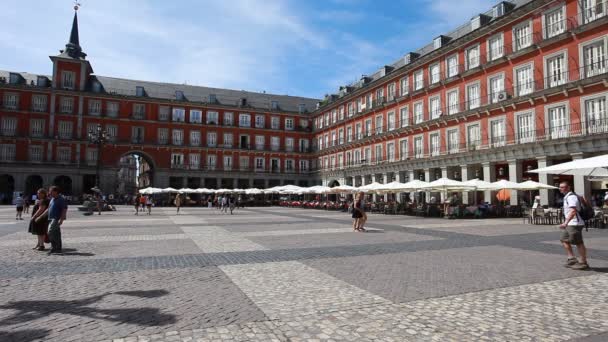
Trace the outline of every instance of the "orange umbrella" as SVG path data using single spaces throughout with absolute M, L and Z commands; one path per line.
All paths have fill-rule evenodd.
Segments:
M 511 190 L 503 189 L 497 192 L 496 198 L 500 201 L 506 202 L 506 201 L 510 200 Z

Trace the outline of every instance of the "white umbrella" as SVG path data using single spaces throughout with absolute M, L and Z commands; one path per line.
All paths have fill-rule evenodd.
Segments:
M 255 188 L 245 189 L 245 194 L 250 195 L 257 195 L 265 193 L 263 192 L 265 191 Z
M 230 193 L 234 190 L 230 189 L 222 188 L 217 190 L 216 189 L 215 193 L 221 193 L 219 194 L 226 193 Z
M 327 193 L 329 194 L 348 193 L 352 193 L 357 191 L 357 188 L 352 186 L 346 185 L 340 185 L 329 189 Z
M 474 187 L 459 181 L 446 178 L 440 178 L 436 180 L 421 187 L 422 189 L 427 190 L 450 191 L 474 190 Z
M 602 176 L 608 176 L 608 154 L 594 157 L 576 160 L 569 162 L 558 164 L 543 168 L 527 171 L 534 173 L 557 174 L 601 177 Z
M 144 194 L 152 194 L 161 193 L 162 191 L 162 189 L 152 187 L 148 187 L 148 188 L 141 189 L 140 188 L 139 193 Z
M 279 192 L 279 193 L 284 194 L 294 194 L 301 193 L 303 190 L 303 188 L 298 186 L 292 185 L 287 185 L 280 187 Z
M 265 189 L 262 191 L 266 194 L 275 193 L 279 193 L 282 189 L 282 187 L 280 186 L 276 186 L 271 188 Z
M 187 188 L 183 188 L 178 190 L 180 194 L 181 193 L 185 193 L 187 194 L 191 193 L 195 193 L 196 191 L 195 189 Z
M 465 184 L 473 187 L 479 190 L 482 190 L 490 187 L 491 183 L 486 181 L 480 180 L 477 178 L 474 179 L 462 182 Z
M 309 194 L 323 194 L 332 189 L 326 186 L 318 185 L 317 186 L 313 186 L 306 188 L 305 187 L 302 191 L 302 193 Z
M 356 190 L 363 192 L 376 192 L 381 191 L 383 184 L 377 182 L 373 182 L 371 183 L 360 187 Z
M 383 184 L 378 191 L 382 192 L 383 193 L 395 193 L 404 192 L 410 190 L 406 187 L 404 187 L 405 184 L 400 182 L 394 181 L 386 184 Z
M 195 190 L 197 191 L 195 192 L 200 193 L 214 193 L 214 190 L 205 188 L 200 188 Z
M 165 193 L 175 193 L 179 192 L 178 190 L 170 187 L 162 189 L 162 192 Z
M 411 181 L 403 184 L 403 189 L 411 191 L 416 191 L 420 190 L 429 184 L 429 183 L 415 179 Z
M 554 186 L 541 183 L 530 180 L 518 184 L 520 186 L 519 190 L 547 190 L 556 189 L 558 188 Z
M 517 183 L 506 180 L 503 179 L 492 183 L 490 183 L 489 187 L 485 188 L 485 190 L 497 190 L 495 191 L 502 190 L 528 190 L 526 189 L 522 189 L 522 188 L 519 183 Z

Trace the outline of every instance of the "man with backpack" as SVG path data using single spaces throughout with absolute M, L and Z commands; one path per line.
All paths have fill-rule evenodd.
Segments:
M 585 220 L 590 218 L 590 209 L 592 216 L 593 211 L 584 198 L 580 197 L 572 192 L 569 182 L 562 182 L 559 186 L 560 193 L 564 194 L 563 203 L 563 209 L 565 220 L 560 226 L 562 230 L 560 240 L 567 253 L 568 257 L 566 267 L 576 270 L 588 270 L 589 266 L 587 262 L 587 251 L 583 241 L 582 231 L 585 224 Z M 579 255 L 579 259 L 576 258 L 573 251 L 572 245 L 576 245 Z

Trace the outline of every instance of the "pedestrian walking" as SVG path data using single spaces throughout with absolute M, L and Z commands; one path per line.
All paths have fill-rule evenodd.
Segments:
M 182 203 L 182 199 L 181 194 L 178 193 L 175 198 L 174 203 L 177 209 L 177 215 L 179 215 L 180 210 Z
M 353 224 L 353 231 L 361 232 L 365 232 L 364 224 L 367 220 L 367 216 L 364 210 L 365 205 L 364 200 L 364 192 L 359 192 L 353 204 L 352 212 Z
M 23 195 L 24 205 L 24 213 L 28 214 L 29 213 L 30 203 L 30 202 L 27 195 Z
M 228 209 L 228 197 L 223 195 L 221 203 L 221 212 L 226 213 L 227 213 Z
M 151 209 L 153 205 L 153 200 L 151 195 L 147 195 L 146 198 L 146 205 L 148 212 L 148 213 L 146 214 L 151 215 Z
M 138 215 L 140 203 L 140 199 L 141 195 L 139 194 L 138 194 L 134 197 L 133 202 L 133 203 L 135 211 L 135 215 Z
M 56 186 L 52 186 L 49 190 L 51 199 L 48 208 L 42 215 L 47 215 L 50 222 L 48 228 L 48 234 L 51 245 L 51 249 L 48 254 L 61 253 L 62 249 L 61 226 L 66 217 L 68 207 L 67 202 L 60 192 L 60 189 Z
M 235 208 L 235 200 L 234 196 L 230 196 L 229 198 L 229 202 L 230 214 L 233 215 L 233 212 Z
M 560 240 L 568 256 L 566 267 L 577 270 L 585 270 L 590 269 L 587 260 L 587 250 L 584 244 L 582 232 L 585 223 L 581 215 L 582 207 L 581 199 L 571 189 L 569 182 L 562 182 L 559 186 L 559 191 L 564 194 L 563 203 L 563 209 L 565 220 L 560 226 L 561 232 L 561 236 Z M 572 245 L 575 245 L 579 254 L 579 259 L 576 258 L 573 251 Z
M 32 209 L 32 214 L 30 222 L 29 231 L 32 234 L 37 236 L 37 244 L 34 248 L 35 250 L 44 251 L 45 247 L 44 243 L 48 228 L 48 214 L 44 214 L 49 206 L 48 194 L 46 190 L 42 188 L 37 191 L 37 200 Z
M 20 192 L 15 200 L 16 212 L 16 220 L 23 220 L 22 216 L 24 208 L 24 199 L 21 193 Z

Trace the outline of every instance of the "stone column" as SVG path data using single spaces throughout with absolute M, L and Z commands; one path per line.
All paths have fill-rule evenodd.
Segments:
M 264 179 L 264 188 L 267 189 L 269 188 L 269 179 L 265 178 L 267 179 Z
M 424 169 L 424 181 L 429 182 L 431 182 L 431 174 L 430 169 L 426 168 L 428 169 Z M 430 202 L 431 193 L 427 191 L 425 193 L 425 199 L 427 203 Z
M 249 183 L 249 188 L 254 188 L 254 178 L 250 178 L 248 179 Z
M 549 190 L 539 190 L 540 198 L 540 205 L 549 205 L 553 203 L 553 196 L 549 196 Z M 548 160 L 546 156 L 538 157 L 537 160 L 538 164 L 538 168 L 542 168 L 552 165 L 551 160 Z M 551 185 L 553 184 L 549 184 L 551 178 L 553 177 L 549 174 L 543 173 L 538 174 L 540 184 L 541 183 Z
M 461 181 L 464 182 L 468 181 L 468 169 L 467 165 L 462 165 L 460 166 L 461 170 Z M 469 192 L 463 192 L 462 195 L 462 203 L 466 205 L 469 204 Z
M 285 179 L 281 178 L 283 179 L 280 179 L 280 184 L 281 186 L 285 185 Z
M 217 184 L 217 188 L 219 189 L 223 188 L 222 185 L 222 179 L 221 177 L 217 177 L 216 180 Z
M 508 160 L 509 174 L 509 181 L 518 183 L 522 181 L 522 174 L 521 161 L 513 160 Z M 518 191 L 514 190 L 511 190 L 510 203 L 512 205 L 519 205 L 518 196 Z
M 444 178 L 451 178 L 449 177 L 448 176 L 448 171 L 447 167 L 443 166 L 445 167 L 441 167 L 441 177 Z M 443 203 L 446 199 L 446 193 L 445 191 L 441 191 L 440 193 L 441 203 Z
M 573 189 L 578 195 L 582 196 L 587 199 L 590 199 L 591 193 L 591 189 L 590 182 L 586 181 L 585 176 L 574 176 L 573 183 Z M 584 157 L 582 152 L 578 152 L 580 153 L 575 153 L 571 154 L 573 161 L 583 159 Z
M 234 189 L 238 188 L 238 178 L 234 178 L 233 181 L 233 187 Z
M 495 170 L 494 165 L 488 162 L 484 162 L 486 163 L 482 163 L 484 181 L 489 182 L 494 182 L 496 179 L 495 174 Z M 492 191 L 485 191 L 484 194 L 484 201 L 487 202 L 492 203 L 493 201 L 492 195 Z
M 397 171 L 393 174 L 395 174 L 395 181 L 401 183 L 402 183 L 401 174 L 401 172 Z M 401 203 L 401 193 L 396 193 L 395 196 L 396 201 L 399 203 Z

